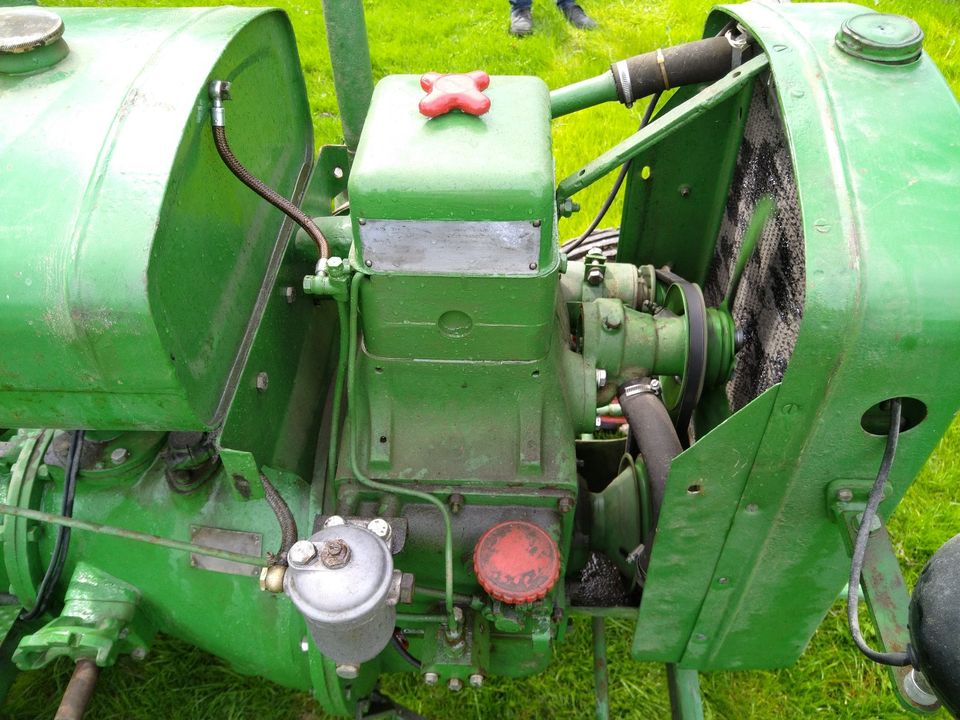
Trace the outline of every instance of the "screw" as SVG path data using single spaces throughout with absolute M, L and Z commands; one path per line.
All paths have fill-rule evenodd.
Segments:
M 283 287 L 283 295 L 287 303 L 291 304 L 295 301 L 296 297 L 296 291 L 294 287 L 290 286 Z
M 469 680 L 471 687 L 478 689 L 482 687 L 484 679 L 483 675 L 479 673 L 474 673 L 470 675 Z
M 849 489 L 839 489 L 836 494 L 837 499 L 841 502 L 850 502 L 853 498 L 853 492 Z
M 463 495 L 459 493 L 452 493 L 448 499 L 448 505 L 451 511 L 454 515 L 459 514 L 465 502 L 465 499 Z
M 659 392 L 660 388 L 661 388 L 661 384 L 659 380 L 655 378 L 650 380 L 649 387 L 654 393 Z
M 308 638 L 305 635 L 300 642 L 300 650 L 305 653 L 309 650 Z
M 596 383 L 598 389 L 602 388 L 606 385 L 607 379 L 607 373 L 605 369 L 599 369 L 599 367 L 596 371 Z
M 111 462 L 115 465 L 119 465 L 123 463 L 128 458 L 130 454 L 128 450 L 124 448 L 117 448 L 111 452 L 110 458 Z
M 600 268 L 594 267 L 588 271 L 586 281 L 592 286 L 600 285 L 603 282 L 604 274 Z
M 375 518 L 368 523 L 367 528 L 369 530 L 376 536 L 385 541 L 389 540 L 392 532 L 391 525 L 385 520 L 381 518 Z
M 343 567 L 349 562 L 350 556 L 350 547 L 341 539 L 337 538 L 326 542 L 321 550 L 320 557 L 322 563 L 329 569 L 337 569 Z
M 256 377 L 256 389 L 260 392 L 264 392 L 268 389 L 269 381 L 269 375 L 265 372 L 259 372 Z
M 559 499 L 558 504 L 558 508 L 561 513 L 568 513 L 572 509 L 574 504 L 572 499 L 568 496 L 564 496 Z
M 529 267 L 530 270 L 536 270 L 538 266 L 536 262 L 531 262 L 528 267 Z
M 452 677 L 448 682 L 448 689 L 453 692 L 457 692 L 461 691 L 463 687 L 463 683 L 460 678 Z
M 359 674 L 359 666 L 351 663 L 339 663 L 336 667 L 336 673 L 340 678 L 350 680 L 357 678 Z
M 423 676 L 424 683 L 429 686 L 436 685 L 439 679 L 438 673 L 434 672 L 425 672 Z
M 373 263 L 372 260 L 365 260 L 365 266 L 368 267 L 372 267 Z
M 293 544 L 288 552 L 287 558 L 289 562 L 299 565 L 306 565 L 316 558 L 317 554 L 317 549 L 313 542 L 306 540 L 302 540 Z

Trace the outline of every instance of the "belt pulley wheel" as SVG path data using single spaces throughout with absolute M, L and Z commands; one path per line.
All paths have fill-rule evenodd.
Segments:
M 674 421 L 675 427 L 684 447 L 689 445 L 689 426 L 692 416 L 703 390 L 707 363 L 707 311 L 701 290 L 698 286 L 681 279 L 671 273 L 662 273 L 663 277 L 672 281 L 666 293 L 663 307 L 665 311 L 686 320 L 687 340 L 682 373 L 678 376 L 660 376 L 662 399 Z

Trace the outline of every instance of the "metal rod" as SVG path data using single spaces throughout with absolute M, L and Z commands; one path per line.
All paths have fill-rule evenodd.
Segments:
M 146 543 L 172 549 L 260 567 L 268 565 L 268 560 L 260 557 L 207 547 L 187 542 L 174 540 L 140 532 L 39 511 L 4 504 L 0 504 L 0 515 L 11 515 L 72 528 Z
M 700 692 L 699 679 L 697 670 L 681 669 L 674 664 L 667 664 L 668 687 L 671 706 L 671 714 L 672 720 L 704 720 L 702 700 Z
M 557 191 L 557 200 L 561 202 L 605 176 L 613 170 L 704 114 L 738 92 L 756 76 L 768 67 L 768 60 L 765 54 L 752 59 L 704 90 L 670 110 L 657 116 L 655 120 L 560 182 Z
M 323 0 L 323 11 L 336 95 L 345 142 L 351 152 L 356 150 L 370 103 L 373 90 L 373 79 L 362 0 Z
M 604 616 L 594 616 L 592 620 L 593 638 L 593 655 L 596 713 L 597 720 L 609 720 L 609 677 L 607 659 L 604 620 Z
M 96 686 L 100 670 L 93 659 L 86 658 L 80 658 L 77 662 L 73 673 L 55 715 L 55 720 L 81 720 L 85 713 Z
M 607 102 L 618 100 L 616 85 L 612 73 L 608 72 L 601 75 L 553 90 L 550 94 L 551 114 L 554 119 L 573 112 Z

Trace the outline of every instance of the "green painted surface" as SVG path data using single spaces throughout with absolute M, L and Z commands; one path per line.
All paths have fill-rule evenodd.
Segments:
M 313 142 L 301 72 L 288 20 L 281 13 L 233 8 L 197 9 L 66 9 L 61 9 L 71 53 L 56 66 L 32 75 L 0 76 L 0 146 L 6 166 L 17 168 L 16 176 L 0 184 L 0 309 L 0 425 L 105 428 L 199 429 L 219 422 L 231 397 L 230 376 L 242 344 L 280 227 L 280 213 L 259 201 L 222 166 L 211 143 L 205 110 L 207 82 L 215 76 L 234 81 L 236 99 L 229 109 L 233 149 L 254 172 L 289 196 L 310 165 Z

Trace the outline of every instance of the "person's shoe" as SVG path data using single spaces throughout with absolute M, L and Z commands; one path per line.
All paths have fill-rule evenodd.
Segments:
M 520 37 L 530 35 L 533 31 L 532 11 L 528 8 L 522 9 L 511 10 L 510 19 L 509 33 L 515 36 Z
M 595 21 L 586 14 L 582 7 L 575 3 L 570 3 L 561 6 L 561 10 L 570 24 L 579 29 L 586 30 L 596 29 L 598 25 Z

